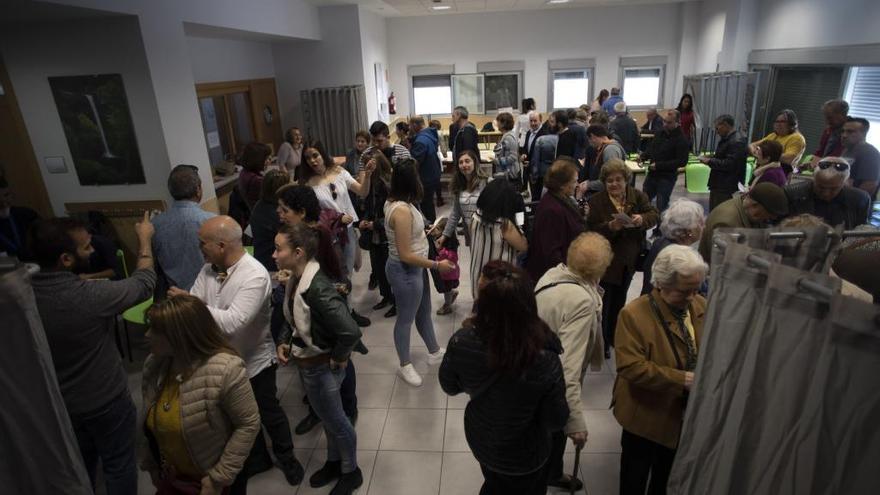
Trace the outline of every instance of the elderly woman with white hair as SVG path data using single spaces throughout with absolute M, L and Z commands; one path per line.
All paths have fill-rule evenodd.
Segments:
M 694 382 L 694 371 L 704 323 L 706 300 L 698 293 L 709 268 L 696 251 L 683 245 L 672 245 L 661 251 L 654 263 L 652 273 L 653 290 L 626 305 L 619 315 L 615 346 L 617 374 L 613 395 L 613 413 L 623 429 L 621 444 L 620 494 L 644 494 L 650 477 L 650 494 L 664 494 L 667 481 L 677 447 L 688 394 Z
M 668 209 L 662 213 L 660 229 L 662 235 L 654 241 L 644 261 L 643 268 L 644 275 L 643 280 L 642 295 L 650 293 L 653 289 L 652 278 L 652 266 L 659 253 L 671 245 L 680 245 L 689 246 L 700 241 L 705 224 L 704 208 L 698 203 L 687 199 L 681 198 L 672 202 Z

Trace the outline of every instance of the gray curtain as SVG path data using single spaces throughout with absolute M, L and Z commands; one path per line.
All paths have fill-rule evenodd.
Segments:
M 355 133 L 360 130 L 366 130 L 368 126 L 365 89 L 363 85 L 329 88 L 321 88 L 301 91 L 301 96 L 305 125 L 305 135 L 314 139 L 319 139 L 333 156 L 342 156 L 353 146 Z
M 75 495 L 85 495 L 93 493 L 58 385 L 53 363 L 29 280 L 29 274 L 24 267 L 0 276 L 0 313 L 3 319 L 3 344 L 0 348 L 0 388 L 3 392 L 4 406 L 0 408 L 0 429 L 3 433 L 0 449 L 0 492 L 12 494 L 38 494 L 61 493 Z
M 668 486 L 669 494 L 757 495 L 844 494 L 880 493 L 880 477 L 869 467 L 880 455 L 880 396 L 877 392 L 876 377 L 880 375 L 880 307 L 839 295 L 840 280 L 780 263 L 783 256 L 742 244 L 727 244 L 721 262 L 713 264 L 710 300 L 693 390 L 686 410 L 680 443 Z
M 827 273 L 841 246 L 841 230 L 829 232 L 827 228 L 822 226 L 810 227 L 784 228 L 778 227 L 763 229 L 731 228 L 719 228 L 713 234 L 727 242 L 732 242 L 770 251 L 781 255 L 779 262 L 786 265 L 818 273 Z M 713 246 L 712 260 L 722 260 L 725 256 L 723 252 L 715 242 Z
M 696 128 L 694 136 L 694 150 L 699 151 L 711 151 L 715 149 L 717 138 L 714 128 L 714 119 L 723 114 L 729 114 L 734 117 L 737 128 L 747 137 L 753 124 L 757 77 L 755 72 L 722 72 L 684 76 L 684 92 L 692 95 L 694 109 L 696 116 Z

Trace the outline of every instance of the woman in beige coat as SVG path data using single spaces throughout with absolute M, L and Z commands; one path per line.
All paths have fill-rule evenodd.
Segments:
M 205 305 L 197 297 L 182 295 L 153 305 L 147 314 L 151 352 L 144 365 L 142 384 L 145 437 L 141 443 L 140 458 L 141 468 L 149 472 L 158 493 L 198 493 L 202 495 L 226 493 L 241 470 L 253 444 L 260 426 L 259 414 L 243 361 L 226 340 Z
M 581 385 L 588 366 L 597 371 L 601 368 L 603 357 L 603 342 L 601 320 L 603 306 L 599 282 L 612 260 L 613 255 L 609 241 L 598 233 L 582 233 L 568 246 L 566 264 L 561 263 L 547 271 L 536 284 L 535 290 L 539 316 L 559 336 L 563 349 L 561 359 L 565 378 L 566 394 L 570 415 L 563 431 L 554 432 L 548 470 L 548 485 L 568 489 L 581 490 L 580 482 L 563 473 L 563 456 L 567 436 L 579 447 L 583 447 L 587 439 L 587 430 L 581 397 Z

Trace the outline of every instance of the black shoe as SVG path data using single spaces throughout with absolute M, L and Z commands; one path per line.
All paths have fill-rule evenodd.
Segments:
M 561 479 L 556 480 L 551 482 L 548 482 L 548 486 L 560 488 L 567 492 L 575 492 L 579 491 L 583 489 L 583 483 L 579 479 L 570 477 L 566 475 Z
M 309 483 L 312 488 L 318 488 L 327 485 L 338 478 L 342 475 L 341 468 L 341 461 L 326 461 L 323 466 L 310 476 Z
M 384 314 L 384 317 L 388 318 L 393 317 L 397 315 L 396 306 L 397 305 L 392 305 L 390 309 Z
M 363 484 L 363 479 L 361 469 L 357 468 L 355 470 L 349 473 L 345 473 L 340 476 L 339 480 L 333 489 L 331 490 L 330 495 L 350 495 Z
M 273 468 L 274 465 L 271 460 L 272 459 L 264 458 L 263 459 L 261 455 L 262 461 L 254 462 L 247 463 L 242 470 L 243 475 L 248 478 L 269 470 Z
M 352 317 L 359 327 L 365 327 L 370 326 L 371 322 L 369 319 L 359 314 L 355 311 L 351 309 L 351 315 Z
M 373 310 L 380 310 L 392 304 L 392 301 L 388 298 L 382 298 L 377 304 L 372 307 Z
M 308 414 L 304 419 L 299 422 L 295 428 L 295 435 L 303 435 L 307 433 L 322 422 L 320 418 L 312 414 Z
M 371 275 L 368 284 L 368 290 L 375 290 L 378 286 L 378 281 L 375 275 Z
M 304 468 L 292 454 L 289 458 L 280 460 L 280 468 L 284 474 L 287 481 L 290 485 L 295 486 L 302 482 L 304 475 Z

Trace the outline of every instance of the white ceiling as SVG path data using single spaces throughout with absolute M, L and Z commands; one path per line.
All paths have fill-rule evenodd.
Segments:
M 559 4 L 547 4 L 548 0 L 442 0 L 438 3 L 428 0 L 306 0 L 315 6 L 347 5 L 358 4 L 373 12 L 388 17 L 439 15 L 462 13 L 560 9 L 594 6 L 610 6 L 648 4 L 677 3 L 697 0 L 571 0 L 567 3 Z M 440 5 L 448 5 L 451 9 L 438 11 L 431 8 Z

